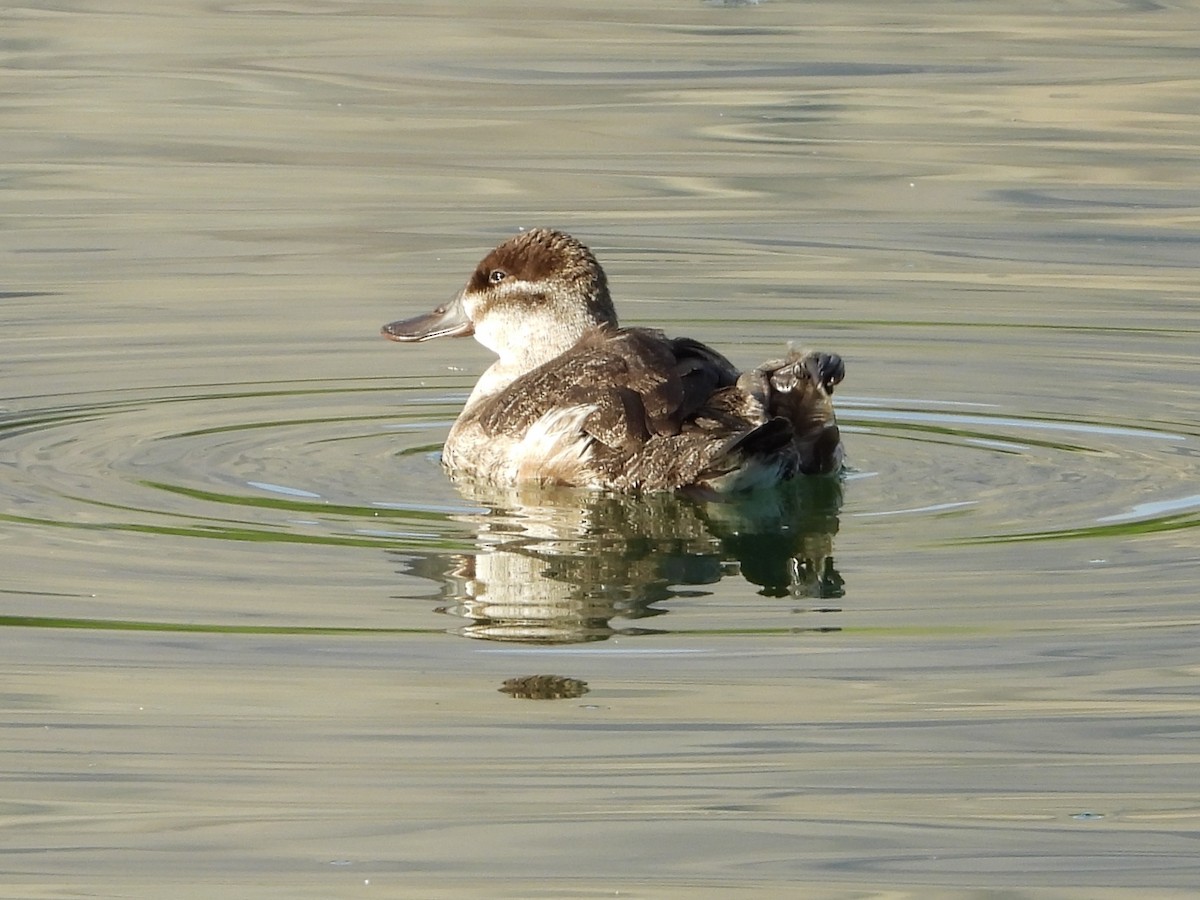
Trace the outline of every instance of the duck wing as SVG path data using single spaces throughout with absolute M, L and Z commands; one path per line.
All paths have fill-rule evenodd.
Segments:
M 690 339 L 668 339 L 658 330 L 641 328 L 598 329 L 585 336 L 574 348 L 517 379 L 500 394 L 481 405 L 476 417 L 485 433 L 522 432 L 550 413 L 572 407 L 590 407 L 581 429 L 611 450 L 630 449 L 660 435 L 678 434 L 716 390 L 735 384 L 738 374 L 730 362 L 711 348 Z

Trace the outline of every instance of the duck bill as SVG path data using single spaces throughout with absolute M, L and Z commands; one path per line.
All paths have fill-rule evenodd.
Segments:
M 473 324 L 467 315 L 460 296 L 428 313 L 408 319 L 396 321 L 383 326 L 380 333 L 385 337 L 396 342 L 419 342 L 441 337 L 454 337 L 473 335 Z

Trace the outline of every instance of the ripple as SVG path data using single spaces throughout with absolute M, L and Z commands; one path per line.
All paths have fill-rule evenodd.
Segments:
M 1197 440 L 1191 427 L 1153 428 L 1119 422 L 1071 420 L 929 401 L 849 398 L 841 403 L 840 415 L 861 484 L 848 491 L 848 515 L 866 520 L 922 518 L 923 541 L 977 543 L 1105 536 L 1190 528 L 1200 523 L 1193 502 L 1178 499 L 1178 482 L 1194 483 L 1190 462 Z
M 395 546 L 398 538 L 364 529 L 365 520 L 402 527 L 404 544 L 465 540 L 464 532 L 451 518 L 469 508 L 442 481 L 436 462 L 439 436 L 460 400 L 387 380 L 386 385 L 364 381 L 141 389 L 94 399 L 75 396 L 6 416 L 0 423 L 0 434 L 18 476 L 7 485 L 9 520 L 30 525 L 155 532 L 210 539 L 295 541 L 303 543 Z
M 462 401 L 461 384 L 389 378 L 137 389 L 118 395 L 24 398 L 37 404 L 0 418 L 0 433 L 12 475 L 4 488 L 8 522 L 74 528 L 155 530 L 207 539 L 274 540 L 412 548 L 448 542 L 468 550 L 472 534 L 461 518 L 485 512 L 480 505 L 463 499 L 443 477 L 436 460 L 441 442 Z M 853 467 L 847 478 L 845 515 L 865 520 L 954 519 L 944 538 L 979 540 L 1078 534 L 1097 529 L 1148 527 L 1183 528 L 1195 526 L 1200 495 L 1171 486 L 1190 477 L 1197 440 L 1192 430 L 1051 418 L 968 404 L 908 398 L 846 397 L 838 404 Z M 1038 520 L 1043 528 L 1004 529 L 1005 522 Z
M 10 615 L 2 624 L 47 628 L 95 627 L 146 630 L 389 632 L 415 629 L 405 618 L 362 629 L 299 624 L 157 622 L 120 608 L 75 616 L 68 599 L 95 596 L 86 573 L 115 562 L 136 570 L 147 536 L 170 537 L 175 560 L 214 542 L 305 547 L 336 555 L 371 549 L 388 552 L 366 566 L 380 578 L 403 578 L 403 596 L 431 597 L 410 585 L 436 583 L 435 610 L 469 623 L 448 630 L 488 640 L 569 642 L 664 631 L 660 615 L 677 600 L 695 606 L 724 578 L 737 576 L 765 598 L 791 599 L 791 613 L 821 614 L 781 622 L 788 610 L 764 601 L 758 617 L 742 603 L 712 617 L 712 633 L 771 634 L 837 631 L 835 598 L 854 595 L 833 564 L 839 530 L 882 551 L 941 544 L 969 555 L 971 545 L 1118 536 L 1186 530 L 1200 525 L 1200 495 L 1193 489 L 1197 437 L 1191 426 L 1057 418 L 988 406 L 917 398 L 843 397 L 838 402 L 852 464 L 836 496 L 805 492 L 774 508 L 701 507 L 646 498 L 632 501 L 581 494 L 528 503 L 461 494 L 439 469 L 438 451 L 465 393 L 458 375 L 440 378 L 328 380 L 145 388 L 107 394 L 17 398 L 26 408 L 0 417 L 0 443 L 8 460 L 1 518 L 33 547 L 46 532 L 109 535 L 107 543 L 68 561 L 86 574 L 53 588 L 68 606 L 49 614 Z M 242 569 L 223 559 L 230 579 L 270 584 L 282 562 L 260 557 Z M 343 557 L 343 568 L 361 570 L 361 560 Z

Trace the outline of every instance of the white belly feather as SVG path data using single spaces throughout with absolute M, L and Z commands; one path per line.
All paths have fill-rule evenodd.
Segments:
M 508 464 L 511 481 L 550 484 L 559 483 L 583 486 L 593 479 L 585 472 L 591 457 L 592 438 L 583 431 L 583 423 L 597 408 L 591 405 L 577 405 L 549 411 L 532 424 L 521 439 L 511 445 L 508 454 Z

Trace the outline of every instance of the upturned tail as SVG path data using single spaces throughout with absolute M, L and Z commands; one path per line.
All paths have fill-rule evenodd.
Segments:
M 844 379 L 845 365 L 837 354 L 791 349 L 786 359 L 768 361 L 739 378 L 739 387 L 758 399 L 770 420 L 783 419 L 791 424 L 791 441 L 797 472 L 803 474 L 832 474 L 841 470 L 844 454 L 832 401 L 834 387 Z

